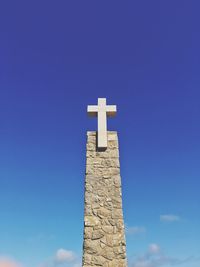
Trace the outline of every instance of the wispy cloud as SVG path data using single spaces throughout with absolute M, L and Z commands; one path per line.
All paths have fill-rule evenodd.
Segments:
M 167 214 L 163 215 L 160 215 L 160 221 L 165 222 L 175 222 L 180 221 L 180 216 L 171 214 Z
M 48 235 L 45 235 L 44 233 L 40 233 L 27 239 L 27 242 L 32 245 L 36 245 L 37 247 L 37 244 L 53 242 L 55 240 L 56 236 L 52 234 Z
M 81 263 L 76 263 L 72 266 L 75 267 L 81 267 L 82 266 Z
M 125 226 L 126 234 L 131 235 L 137 235 L 146 233 L 146 228 L 141 226 L 129 226 L 127 225 Z
M 76 256 L 74 252 L 69 250 L 66 250 L 61 248 L 61 249 L 58 250 L 56 254 L 55 261 L 58 263 L 62 263 L 74 261 L 76 258 Z
M 189 257 L 185 259 L 180 259 L 167 256 L 161 249 L 159 245 L 155 244 L 150 244 L 147 250 L 143 255 L 139 256 L 131 263 L 131 267 L 154 267 L 171 266 L 175 266 L 180 265 L 187 262 L 191 262 L 195 259 L 193 257 Z
M 39 265 L 39 267 L 69 267 L 81 267 L 80 260 L 76 254 L 76 253 L 70 250 L 65 249 L 61 248 L 57 250 L 54 256 L 50 258 L 50 259 Z
M 4 257 L 0 257 L 0 267 L 21 267 L 23 266 L 19 263 L 11 259 Z
M 148 253 L 151 255 L 160 253 L 160 247 L 156 244 L 150 244 L 148 249 Z

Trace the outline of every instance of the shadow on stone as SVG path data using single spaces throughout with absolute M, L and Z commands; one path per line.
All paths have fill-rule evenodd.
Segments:
M 107 148 L 99 148 L 98 145 L 98 133 L 96 130 L 96 152 L 103 152 L 107 150 Z

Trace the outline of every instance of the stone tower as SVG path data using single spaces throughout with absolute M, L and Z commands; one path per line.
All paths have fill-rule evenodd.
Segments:
M 121 183 L 119 157 L 118 140 L 117 132 L 108 131 L 106 135 L 107 148 L 103 149 L 98 148 L 98 132 L 87 132 L 86 172 L 85 183 L 85 200 L 84 223 L 83 261 L 82 266 L 85 267 L 99 266 L 108 267 L 127 267 L 125 235 L 124 226 L 122 207 Z

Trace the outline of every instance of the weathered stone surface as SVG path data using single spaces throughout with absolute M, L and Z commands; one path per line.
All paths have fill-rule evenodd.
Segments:
M 124 231 L 124 225 L 122 208 L 121 185 L 120 169 L 118 145 L 118 138 L 116 132 L 108 132 L 108 148 L 104 151 L 97 151 L 96 144 L 96 132 L 87 132 L 87 151 L 86 155 L 87 159 L 86 166 L 85 193 L 84 243 L 83 246 L 83 267 L 101 266 L 104 267 L 127 267 L 126 252 L 126 245 Z

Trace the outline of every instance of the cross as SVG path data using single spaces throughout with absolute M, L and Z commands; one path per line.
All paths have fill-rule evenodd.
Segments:
M 115 115 L 117 110 L 116 105 L 106 105 L 106 98 L 98 98 L 98 105 L 89 105 L 87 109 L 88 114 L 91 116 L 97 116 L 98 122 L 98 140 L 97 144 L 98 148 L 102 149 L 106 149 L 107 147 L 107 116 L 112 117 Z

